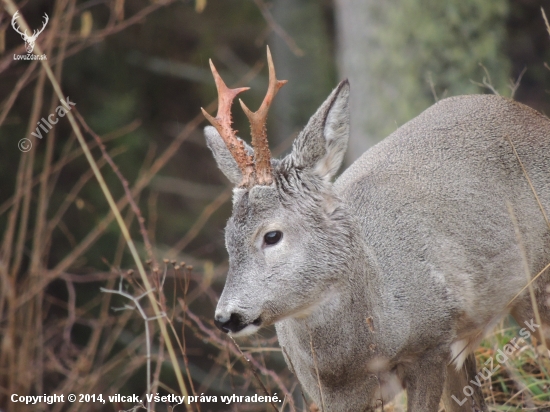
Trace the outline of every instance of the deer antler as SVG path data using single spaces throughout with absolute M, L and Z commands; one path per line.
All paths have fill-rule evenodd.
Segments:
M 37 37 L 45 28 L 49 20 L 49 18 L 46 12 L 44 16 L 45 20 L 43 24 L 43 27 L 41 29 L 37 31 L 33 31 L 33 38 L 37 38 Z
M 13 16 L 12 19 L 11 23 L 14 30 L 22 36 L 24 38 L 29 36 L 26 34 L 26 30 L 24 33 L 22 31 L 21 33 L 20 27 L 17 23 L 17 21 L 16 21 L 19 15 L 19 11 L 16 11 Z
M 202 108 L 201 109 L 203 114 L 210 123 L 215 127 L 222 138 L 231 154 L 234 158 L 243 175 L 243 179 L 241 185 L 247 187 L 253 184 L 254 176 L 254 169 L 252 156 L 249 155 L 245 149 L 243 142 L 236 135 L 236 131 L 232 130 L 231 106 L 234 99 L 239 93 L 249 89 L 248 87 L 229 89 L 220 76 L 211 60 L 210 65 L 215 81 L 218 93 L 218 110 L 215 118 L 210 115 Z
M 218 92 L 218 111 L 215 118 L 211 116 L 201 107 L 202 112 L 207 119 L 218 131 L 230 152 L 236 161 L 243 174 L 242 187 L 250 187 L 255 184 L 268 185 L 272 183 L 271 155 L 267 139 L 266 121 L 270 105 L 277 92 L 288 80 L 277 80 L 269 47 L 267 47 L 267 53 L 269 73 L 269 86 L 265 97 L 259 109 L 255 112 L 251 112 L 239 98 L 240 103 L 251 125 L 252 145 L 254 149 L 254 160 L 246 151 L 242 140 L 236 137 L 236 133 L 231 126 L 232 121 L 230 109 L 234 98 L 241 92 L 249 89 L 248 87 L 233 89 L 229 89 L 220 77 L 211 60 L 210 64 Z
M 255 168 L 257 183 L 261 185 L 269 185 L 272 181 L 271 154 L 269 148 L 267 137 L 266 122 L 269 109 L 273 99 L 281 87 L 288 82 L 285 80 L 277 80 L 275 70 L 269 47 L 267 47 L 267 54 L 269 73 L 269 86 L 265 97 L 259 109 L 255 112 L 251 112 L 243 102 L 239 99 L 241 106 L 249 120 L 251 128 L 252 144 L 254 151 Z

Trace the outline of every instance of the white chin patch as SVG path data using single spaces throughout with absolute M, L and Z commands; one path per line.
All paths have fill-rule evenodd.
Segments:
M 247 336 L 256 333 L 260 328 L 260 326 L 250 324 L 243 329 L 237 332 L 229 332 L 229 334 L 233 337 L 238 337 Z

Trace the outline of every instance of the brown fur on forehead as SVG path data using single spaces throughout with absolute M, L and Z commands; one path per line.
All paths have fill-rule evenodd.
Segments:
M 309 212 L 320 207 L 329 206 L 328 209 L 332 210 L 332 193 L 326 182 L 321 178 L 307 169 L 297 167 L 290 161 L 281 161 L 273 171 L 273 184 L 268 186 L 257 185 L 250 188 L 235 188 L 233 192 L 233 217 L 243 223 L 256 212 L 260 216 L 272 215 L 274 210 L 279 206 L 298 212 Z
M 233 217 L 244 218 L 250 216 L 260 216 L 271 211 L 279 205 L 280 201 L 277 188 L 273 185 L 268 186 L 258 185 L 248 189 L 235 188 L 233 192 Z

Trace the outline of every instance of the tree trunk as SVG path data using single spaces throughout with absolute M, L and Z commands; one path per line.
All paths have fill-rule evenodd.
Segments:
M 475 0 L 392 0 L 388 1 L 370 0 L 335 0 L 338 66 L 341 78 L 348 77 L 351 85 L 351 133 L 348 153 L 346 159 L 348 165 L 370 147 L 407 121 L 416 116 L 440 98 L 454 95 L 487 92 L 492 92 L 478 84 L 488 81 L 502 94 L 509 95 L 508 82 L 510 62 L 504 53 L 503 41 L 506 37 L 505 25 L 508 14 L 508 0 L 497 0 L 482 2 Z

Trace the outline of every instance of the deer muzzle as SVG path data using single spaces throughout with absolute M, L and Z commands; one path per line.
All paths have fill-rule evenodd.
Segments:
M 260 326 L 262 322 L 260 316 L 252 322 L 246 321 L 243 316 L 237 313 L 232 313 L 229 315 L 221 313 L 216 313 L 214 322 L 216 326 L 222 331 L 226 333 L 237 334 L 245 329 L 250 326 L 242 335 L 250 334 L 256 331 Z

